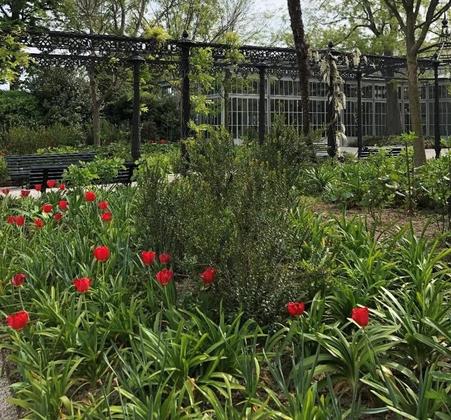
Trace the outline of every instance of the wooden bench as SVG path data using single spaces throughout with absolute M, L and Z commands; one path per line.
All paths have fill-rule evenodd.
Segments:
M 128 162 L 124 163 L 124 168 L 119 169 L 118 173 L 113 179 L 110 183 L 117 184 L 123 184 L 127 185 L 131 184 L 134 171 L 137 167 L 138 166 L 136 163 L 132 162 Z M 98 180 L 97 183 L 99 184 L 106 183 L 105 180 Z
M 316 157 L 319 159 L 324 159 L 329 157 L 327 150 L 328 144 L 327 146 L 327 142 L 323 141 L 319 141 L 321 142 L 314 142 L 313 145 L 315 152 Z
M 42 191 L 45 191 L 48 180 L 62 181 L 65 171 L 68 167 L 68 165 L 55 165 L 53 166 L 36 166 L 31 168 L 29 179 L 29 185 L 31 188 L 38 183 L 42 186 Z M 95 181 L 96 184 L 121 184 L 130 185 L 134 171 L 137 166 L 134 162 L 128 162 L 123 165 L 124 167 L 120 169 L 115 177 L 111 180 L 106 180 L 100 179 Z
M 54 174 L 57 178 L 61 171 L 61 167 L 63 171 L 71 164 L 77 164 L 83 161 L 92 161 L 96 155 L 92 152 L 85 152 L 83 153 L 49 154 L 37 155 L 10 155 L 5 157 L 6 162 L 11 185 L 15 185 L 19 186 L 42 183 L 42 178 L 37 175 L 40 173 L 44 175 L 45 169 L 55 168 L 47 174 L 47 179 L 55 179 L 50 175 Z M 40 178 L 41 182 L 37 182 Z M 34 172 L 31 171 L 34 167 Z
M 361 152 L 360 154 L 360 158 L 367 158 L 372 155 L 377 154 L 382 149 L 375 147 L 370 148 L 368 147 L 364 147 Z M 393 147 L 389 149 L 384 149 L 387 150 L 387 155 L 390 156 L 397 156 L 401 155 L 402 147 Z
M 45 191 L 47 187 L 47 181 L 50 180 L 62 181 L 65 170 L 71 165 L 91 161 L 95 158 L 94 152 L 87 152 L 85 153 L 55 154 L 39 155 L 9 156 L 6 157 L 10 179 L 12 185 L 26 186 L 31 189 L 37 184 L 41 185 L 41 190 Z M 107 183 L 130 184 L 132 179 L 133 173 L 137 166 L 134 162 L 129 162 L 124 164 L 124 168 L 121 168 L 116 176 L 111 180 L 97 180 L 97 184 Z

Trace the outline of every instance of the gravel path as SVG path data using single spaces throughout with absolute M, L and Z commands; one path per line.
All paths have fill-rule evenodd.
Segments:
M 14 406 L 10 405 L 6 400 L 11 397 L 9 387 L 9 382 L 5 375 L 3 367 L 3 358 L 0 353 L 0 420 L 17 420 L 18 418 L 17 412 Z

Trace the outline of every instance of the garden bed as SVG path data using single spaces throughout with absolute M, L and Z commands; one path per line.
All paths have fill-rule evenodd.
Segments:
M 191 418 L 261 418 L 276 419 L 309 418 L 388 418 L 397 415 L 409 418 L 446 418 L 450 412 L 449 390 L 451 351 L 449 237 L 430 230 L 423 234 L 424 216 L 415 215 L 411 226 L 397 211 L 378 210 L 385 234 L 375 236 L 372 223 L 364 224 L 362 213 L 355 207 L 343 218 L 337 207 L 302 198 L 299 180 L 300 167 L 288 174 L 286 162 L 304 167 L 294 144 L 291 155 L 277 156 L 272 150 L 276 142 L 233 149 L 230 138 L 214 131 L 210 136 L 188 143 L 191 170 L 183 177 L 168 178 L 174 167 L 166 160 L 149 158 L 142 161 L 135 187 L 83 187 L 76 184 L 70 189 L 52 189 L 35 197 L 12 197 L 3 193 L 0 202 L 0 309 L 8 322 L 0 327 L 1 347 L 7 350 L 12 369 L 14 402 L 30 418 L 148 419 Z
M 404 208 L 399 209 L 389 208 L 381 208 L 372 210 L 364 208 L 358 208 L 344 209 L 338 205 L 330 203 L 326 203 L 318 199 L 310 197 L 305 197 L 306 205 L 316 213 L 329 217 L 337 218 L 344 217 L 351 219 L 356 218 L 367 224 L 370 230 L 375 229 L 377 234 L 394 234 L 400 229 L 406 229 L 411 225 L 416 235 L 420 236 L 424 233 L 425 236 L 432 239 L 436 238 L 446 232 L 447 228 L 446 219 L 448 217 L 429 210 L 416 210 L 411 214 Z

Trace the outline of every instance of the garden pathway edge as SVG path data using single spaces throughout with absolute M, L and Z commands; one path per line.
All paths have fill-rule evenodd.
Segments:
M 7 399 L 11 397 L 9 386 L 10 384 L 8 379 L 6 376 L 4 366 L 3 356 L 4 355 L 0 354 L 0 420 L 18 420 L 18 415 L 15 407 L 10 404 Z

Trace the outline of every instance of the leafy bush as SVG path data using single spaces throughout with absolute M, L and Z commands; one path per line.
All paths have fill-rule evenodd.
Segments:
M 69 126 L 85 125 L 89 120 L 90 112 L 89 85 L 87 80 L 81 75 L 79 71 L 66 68 L 53 67 L 49 68 L 35 67 L 30 70 L 30 74 L 25 83 L 25 87 L 35 99 L 39 105 L 40 112 L 42 116 L 41 124 L 47 126 L 58 124 Z
M 42 117 L 39 107 L 39 102 L 34 96 L 27 92 L 21 91 L 8 91 L 0 90 L 0 130 L 5 131 L 11 127 L 20 126 L 34 126 L 41 123 Z
M 285 125 L 282 120 L 276 119 L 272 126 L 270 131 L 266 137 L 262 146 L 256 146 L 254 139 L 256 158 L 258 159 L 267 162 L 271 168 L 280 171 L 284 171 L 290 175 L 289 182 L 292 183 L 294 179 L 298 174 L 300 169 L 307 164 L 315 160 L 315 158 L 312 154 L 312 150 L 307 145 L 307 139 L 298 133 L 294 127 Z
M 150 222 L 142 224 L 139 234 L 139 241 L 146 247 L 153 247 L 160 251 L 171 249 L 180 265 L 193 271 L 204 265 L 212 264 L 221 270 L 222 279 L 214 297 L 215 306 L 220 298 L 230 307 L 242 308 L 246 316 L 251 316 L 265 323 L 274 321 L 280 314 L 281 303 L 293 296 L 307 296 L 324 285 L 326 275 L 318 268 L 297 263 L 300 258 L 296 232 L 293 228 L 290 210 L 293 204 L 290 187 L 284 175 L 270 168 L 268 163 L 254 159 L 251 151 L 238 154 L 229 135 L 224 131 L 211 130 L 205 135 L 201 135 L 187 143 L 190 159 L 190 174 L 168 181 L 168 168 L 158 163 L 143 169 L 140 178 L 141 198 L 136 217 Z
M 42 148 L 60 146 L 75 146 L 85 141 L 85 135 L 81 127 L 75 126 L 65 126 L 58 123 L 48 127 L 41 126 L 32 128 L 24 127 L 13 127 L 0 135 L 0 148 L 4 153 L 13 154 L 30 154 L 35 153 L 38 149 Z
M 0 184 L 5 184 L 8 178 L 8 174 L 7 165 L 5 160 L 1 155 L 0 157 Z
M 120 169 L 124 168 L 124 160 L 120 158 L 106 158 L 96 157 L 95 160 L 88 162 L 82 162 L 78 165 L 70 165 L 65 172 L 63 177 L 64 181 L 73 186 L 79 186 L 88 185 L 99 182 L 106 183 L 110 183 L 117 175 Z
M 419 168 L 416 179 L 418 199 L 419 203 L 426 207 L 435 207 L 439 211 L 444 212 L 447 207 L 449 198 L 451 195 L 451 156 L 449 154 L 438 159 L 431 159 L 426 162 L 426 164 Z
M 407 157 L 404 150 L 399 157 L 390 157 L 382 150 L 378 153 L 360 161 L 355 160 L 340 162 L 330 160 L 320 164 L 302 169 L 296 183 L 305 194 L 314 195 L 319 195 L 326 201 L 349 207 L 360 206 L 358 207 L 374 208 L 391 207 L 403 204 L 409 207 L 416 205 L 422 207 L 435 208 L 441 211 L 446 208 L 447 199 L 449 195 L 449 158 L 444 156 L 437 160 L 433 159 L 427 161 L 425 165 L 414 170 L 411 161 L 413 151 L 409 149 Z M 408 166 L 406 158 L 410 161 Z

